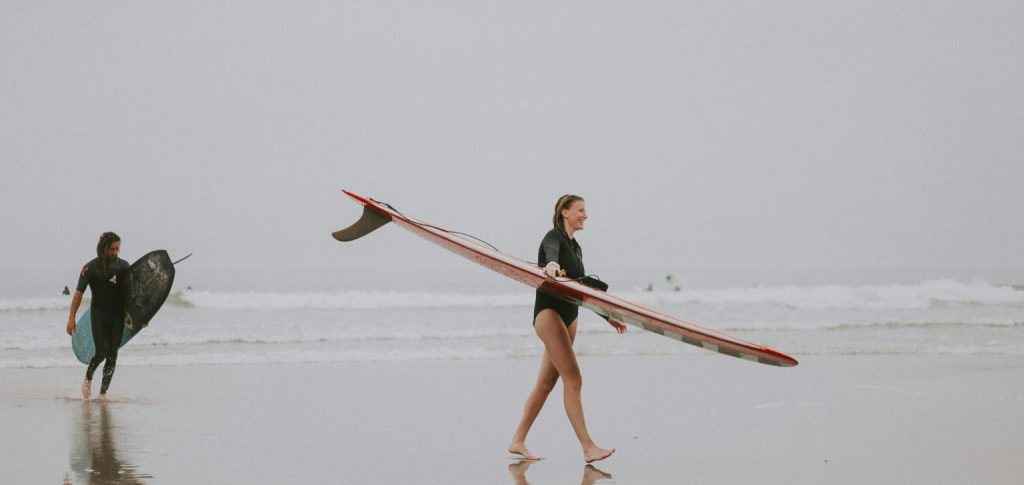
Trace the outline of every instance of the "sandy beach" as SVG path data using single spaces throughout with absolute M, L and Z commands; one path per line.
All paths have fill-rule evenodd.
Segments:
M 0 404 L 5 480 L 9 483 L 87 483 L 111 479 L 125 483 L 589 483 L 907 483 L 1018 483 L 1024 469 L 1019 457 L 1024 453 L 1024 358 L 1017 356 L 804 356 L 798 368 L 779 369 L 706 354 L 679 357 L 583 357 L 584 397 L 590 430 L 601 445 L 619 449 L 612 458 L 586 468 L 557 394 L 547 403 L 527 444 L 547 460 L 521 464 L 504 452 L 537 367 L 534 358 L 239 366 L 120 366 L 107 403 L 83 402 L 77 395 L 79 369 L 0 369 L 4 392 Z
M 0 1 L 0 161 L 0 228 L 0 484 L 551 484 L 1024 485 L 1024 190 L 1024 61 L 1024 3 L 1018 2 L 279 2 L 60 2 Z M 588 468 L 556 387 L 526 443 L 544 461 L 522 462 L 506 453 L 545 351 L 535 326 L 536 267 L 557 259 L 561 268 L 604 281 L 632 327 L 622 336 L 591 310 L 581 309 L 573 347 L 582 369 L 584 410 L 593 439 L 616 454 Z M 86 403 L 79 394 L 85 371 L 65 330 L 89 309 L 114 311 L 126 282 L 132 300 L 160 296 L 160 313 L 131 321 L 149 326 L 119 351 L 110 401 Z M 801 364 L 783 369 L 736 359 L 648 331 L 633 304 L 677 319 L 698 333 L 722 334 L 795 357 Z M 168 288 L 86 269 L 94 258 L 112 254 L 107 231 L 119 234 L 118 256 L 130 264 L 159 249 L 178 262 Z M 573 240 L 570 253 L 543 247 L 544 235 L 560 224 Z M 358 225 L 366 202 L 381 204 L 395 223 Z M 331 236 L 352 224 L 374 231 L 349 242 Z M 558 209 L 562 194 L 576 194 L 586 203 Z M 91 281 L 78 307 L 78 281 Z

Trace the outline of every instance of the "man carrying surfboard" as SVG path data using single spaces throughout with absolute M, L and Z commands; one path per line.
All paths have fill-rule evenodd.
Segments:
M 76 290 L 72 299 L 66 330 L 70 336 L 74 333 L 76 325 L 76 316 L 87 285 L 91 290 L 91 327 L 96 353 L 88 365 L 85 378 L 81 388 L 83 399 L 90 399 L 93 374 L 100 363 L 105 361 L 99 399 L 104 400 L 115 369 L 118 349 L 122 339 L 125 326 L 124 321 L 124 313 L 130 290 L 130 264 L 118 257 L 121 244 L 120 236 L 113 232 L 105 232 L 100 237 L 96 247 L 97 257 L 84 265 L 81 270 Z
M 581 397 L 582 378 L 573 347 L 578 321 L 578 305 L 537 290 L 534 311 L 534 327 L 545 348 L 536 385 L 527 400 L 520 423 L 507 450 L 528 460 L 541 459 L 529 451 L 525 444 L 526 437 L 548 396 L 560 377 L 563 382 L 564 404 L 567 415 L 583 449 L 585 462 L 589 463 L 607 458 L 616 450 L 598 447 L 590 436 L 585 423 Z M 582 230 L 587 217 L 583 198 L 575 195 L 564 195 L 557 201 L 552 221 L 554 226 L 543 239 L 540 246 L 538 264 L 544 267 L 544 274 L 551 279 L 561 275 L 580 280 L 586 276 L 582 259 L 582 250 L 574 238 L 575 232 Z M 606 318 L 619 334 L 626 332 L 626 325 L 614 318 Z

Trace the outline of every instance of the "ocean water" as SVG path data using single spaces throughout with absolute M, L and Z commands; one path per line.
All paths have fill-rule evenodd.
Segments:
M 176 289 L 148 328 L 120 352 L 119 363 L 126 365 L 168 365 L 348 362 L 403 360 L 496 359 L 540 356 L 542 349 L 531 325 L 533 290 L 512 285 L 491 289 L 441 287 L 430 290 L 270 290 L 244 291 Z M 614 293 L 642 305 L 745 340 L 765 345 L 802 359 L 816 355 L 891 354 L 1024 354 L 1024 286 L 976 281 L 939 279 L 897 284 L 839 284 L 687 286 L 676 291 L 664 285 L 647 292 L 638 287 Z M 80 367 L 70 348 L 70 339 L 64 332 L 70 296 L 0 295 L 0 368 Z M 627 335 L 617 335 L 603 320 L 583 309 L 575 348 L 580 355 L 681 355 L 714 358 L 729 358 L 631 327 Z

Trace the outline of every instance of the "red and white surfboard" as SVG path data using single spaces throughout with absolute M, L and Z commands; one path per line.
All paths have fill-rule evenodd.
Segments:
M 361 218 L 351 226 L 333 233 L 334 238 L 340 241 L 353 241 L 390 222 L 394 222 L 413 233 L 456 254 L 528 286 L 572 302 L 605 316 L 612 317 L 645 330 L 686 343 L 731 356 L 759 363 L 791 368 L 799 363 L 794 358 L 769 348 L 729 336 L 644 307 L 609 293 L 586 286 L 576 281 L 565 279 L 552 280 L 547 278 L 540 267 L 496 250 L 475 240 L 406 216 L 388 205 L 347 191 L 343 192 L 365 206 Z

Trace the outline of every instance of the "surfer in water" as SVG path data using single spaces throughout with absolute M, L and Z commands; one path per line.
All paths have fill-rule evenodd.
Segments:
M 604 459 L 612 455 L 616 450 L 598 447 L 589 434 L 585 422 L 581 396 L 582 378 L 573 347 L 578 321 L 578 306 L 537 290 L 534 311 L 534 327 L 545 348 L 537 381 L 524 406 L 524 412 L 507 451 L 529 460 L 543 459 L 531 453 L 525 445 L 525 439 L 547 398 L 560 377 L 563 383 L 563 399 L 566 413 L 583 449 L 584 459 L 588 463 Z M 557 276 L 580 278 L 585 276 L 581 248 L 574 238 L 576 232 L 582 230 L 587 216 L 583 198 L 575 195 L 564 195 L 557 200 L 552 221 L 554 228 L 545 235 L 540 246 L 538 260 L 548 278 L 553 279 Z M 626 332 L 626 326 L 615 318 L 606 319 L 620 334 Z
M 73 296 L 66 331 L 70 336 L 74 333 L 76 326 L 76 316 L 87 285 L 91 290 L 92 298 L 90 306 L 91 316 L 91 327 L 96 353 L 88 365 L 85 378 L 82 384 L 81 391 L 84 399 L 90 399 L 93 374 L 100 363 L 105 361 L 99 399 L 104 400 L 115 369 L 118 349 L 121 343 L 124 329 L 124 311 L 129 295 L 130 264 L 118 257 L 121 244 L 119 236 L 112 232 L 105 232 L 100 236 L 96 250 L 98 256 L 82 267 L 76 290 Z

